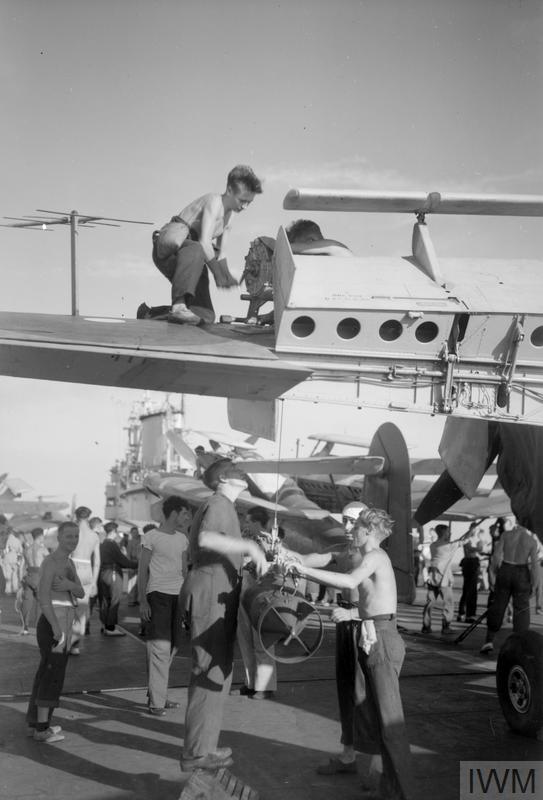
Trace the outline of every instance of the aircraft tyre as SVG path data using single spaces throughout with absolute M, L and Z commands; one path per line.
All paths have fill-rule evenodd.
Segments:
M 498 696 L 504 717 L 512 730 L 522 735 L 536 737 L 543 727 L 543 636 L 533 630 L 512 634 L 505 642 L 499 652 L 497 663 L 496 679 Z

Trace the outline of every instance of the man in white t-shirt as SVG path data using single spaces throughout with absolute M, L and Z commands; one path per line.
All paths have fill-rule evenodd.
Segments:
M 145 623 L 147 638 L 148 692 L 148 711 L 155 716 L 163 716 L 166 709 L 178 707 L 177 703 L 168 701 L 167 694 L 170 664 L 176 651 L 175 623 L 179 621 L 177 613 L 178 599 L 183 581 L 183 565 L 184 553 L 188 545 L 188 540 L 184 532 L 190 523 L 191 513 L 187 502 L 175 495 L 165 500 L 162 506 L 164 521 L 158 528 L 154 528 L 145 533 L 138 571 L 139 598 L 141 619 Z

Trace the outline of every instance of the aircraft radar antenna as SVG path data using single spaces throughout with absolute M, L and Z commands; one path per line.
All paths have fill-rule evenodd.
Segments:
M 97 225 L 115 227 L 121 227 L 120 223 L 144 225 L 151 225 L 155 223 L 138 220 L 132 220 L 106 217 L 101 215 L 82 214 L 75 210 L 68 212 L 61 212 L 42 209 L 36 209 L 40 216 L 27 215 L 23 217 L 3 217 L 7 219 L 20 221 L 7 224 L 0 224 L 0 226 L 30 230 L 39 230 L 50 231 L 50 226 L 59 225 L 70 225 L 71 293 L 71 316 L 78 316 L 79 312 L 78 305 L 78 283 L 76 249 L 77 226 L 86 225 L 93 228 Z M 42 216 L 43 214 L 56 216 Z

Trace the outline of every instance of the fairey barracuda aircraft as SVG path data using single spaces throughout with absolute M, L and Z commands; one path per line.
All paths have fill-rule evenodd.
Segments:
M 68 508 L 69 504 L 63 501 L 55 501 L 38 495 L 32 487 L 20 478 L 10 478 L 6 472 L 0 476 L 0 513 L 10 515 L 37 515 L 41 517 L 48 513 L 55 513 Z
M 229 418 L 233 429 L 273 439 L 278 435 L 277 400 L 303 398 L 315 404 L 332 397 L 346 408 L 377 407 L 444 416 L 447 420 L 440 451 L 447 470 L 415 514 L 420 524 L 438 516 L 463 495 L 474 494 L 482 476 L 497 457 L 497 473 L 519 521 L 543 538 L 543 338 L 543 263 L 542 259 L 443 258 L 431 238 L 426 219 L 435 214 L 516 216 L 543 216 L 543 196 L 527 196 L 290 190 L 283 207 L 295 211 L 347 211 L 414 214 L 415 218 L 410 255 L 342 258 L 293 254 L 284 230 L 280 229 L 275 242 L 272 272 L 274 324 L 264 327 L 230 324 L 209 325 L 196 329 L 148 320 L 119 320 L 2 312 L 0 316 L 0 375 L 229 397 Z M 401 538 L 411 524 L 410 503 L 403 490 L 390 493 L 390 486 L 409 486 L 409 457 L 391 428 L 375 447 L 389 465 L 388 480 L 377 475 L 368 499 L 389 508 Z M 392 469 L 404 476 L 392 481 Z M 339 432 L 345 426 L 337 413 Z

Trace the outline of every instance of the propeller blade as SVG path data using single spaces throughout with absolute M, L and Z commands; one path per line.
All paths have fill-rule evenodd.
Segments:
M 384 458 L 380 457 L 358 456 L 350 456 L 346 457 L 339 457 L 284 459 L 273 461 L 269 460 L 235 461 L 246 473 L 269 473 L 295 475 L 341 474 L 372 475 L 378 474 L 384 467 Z
M 176 452 L 184 459 L 196 470 L 197 465 L 196 456 L 191 448 L 184 440 L 182 434 L 175 430 L 171 430 L 166 433 L 167 439 L 171 442 Z

